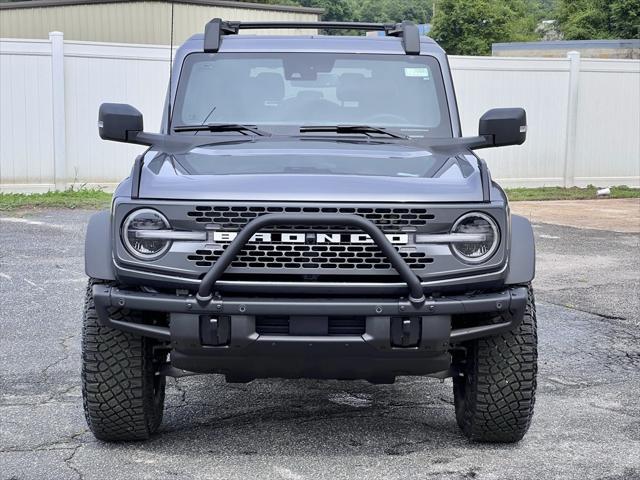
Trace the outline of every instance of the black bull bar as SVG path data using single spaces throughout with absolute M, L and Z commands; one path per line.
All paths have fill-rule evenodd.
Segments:
M 374 223 L 360 216 L 351 214 L 283 214 L 268 214 L 260 216 L 249 222 L 229 245 L 201 281 L 196 298 L 202 305 L 212 301 L 215 284 L 221 277 L 232 262 L 254 235 L 265 227 L 277 225 L 344 226 L 355 227 L 369 235 L 372 240 L 387 258 L 409 289 L 409 300 L 414 306 L 422 305 L 426 299 L 421 284 L 421 280 L 411 269 L 385 235 Z

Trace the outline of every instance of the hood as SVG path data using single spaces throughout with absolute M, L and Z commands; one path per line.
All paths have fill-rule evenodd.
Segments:
M 189 200 L 340 202 L 471 202 L 482 201 L 482 185 L 475 157 L 468 152 L 440 153 L 413 142 L 347 141 L 333 139 L 291 139 L 245 140 L 199 146 L 186 152 L 170 154 L 153 150 L 147 151 L 140 182 L 139 198 Z

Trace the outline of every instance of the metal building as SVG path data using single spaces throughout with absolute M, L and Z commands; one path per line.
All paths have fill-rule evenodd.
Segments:
M 324 11 L 320 9 L 218 0 L 104 0 L 34 0 L 12 3 L 0 3 L 0 38 L 25 38 L 34 39 L 47 38 L 50 31 L 63 31 L 66 40 L 143 44 L 168 44 L 170 39 L 171 5 L 174 4 L 174 43 L 179 44 L 194 33 L 203 31 L 205 23 L 213 18 L 218 17 L 229 20 L 252 21 L 317 21 Z M 291 30 L 279 32 L 264 31 L 260 33 L 301 33 Z
M 625 59 L 640 59 L 640 39 L 622 39 L 618 40 L 585 40 L 524 42 L 492 43 L 492 56 L 507 57 L 525 57 L 566 58 L 569 51 L 577 51 L 584 58 Z

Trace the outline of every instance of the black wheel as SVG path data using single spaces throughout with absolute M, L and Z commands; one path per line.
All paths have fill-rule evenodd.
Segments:
M 519 327 L 504 334 L 483 338 L 465 343 L 466 357 L 461 366 L 463 376 L 454 378 L 454 398 L 457 423 L 467 437 L 472 440 L 482 442 L 516 442 L 522 439 L 529 427 L 532 418 L 535 399 L 537 367 L 537 339 L 535 301 L 532 289 L 529 285 L 527 306 L 523 321 Z
M 102 326 L 98 322 L 92 294 L 92 286 L 102 282 L 90 278 L 85 299 L 82 344 L 82 388 L 84 412 L 89 427 L 96 438 L 106 441 L 144 440 L 157 430 L 162 420 L 165 392 L 165 377 L 157 374 L 157 366 L 161 359 L 153 352 L 156 341 Z

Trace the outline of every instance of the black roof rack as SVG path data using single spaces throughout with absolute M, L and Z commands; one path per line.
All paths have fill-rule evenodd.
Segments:
M 369 23 L 345 22 L 254 22 L 224 21 L 219 18 L 215 18 L 206 24 L 204 36 L 204 51 L 209 53 L 218 51 L 220 47 L 222 36 L 226 35 L 237 34 L 240 29 L 295 29 L 348 30 L 383 31 L 386 35 L 400 37 L 406 54 L 413 55 L 420 55 L 420 35 L 417 25 L 407 21 L 395 24 Z

